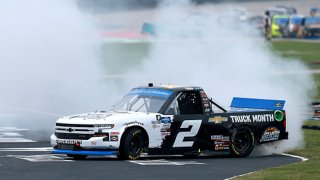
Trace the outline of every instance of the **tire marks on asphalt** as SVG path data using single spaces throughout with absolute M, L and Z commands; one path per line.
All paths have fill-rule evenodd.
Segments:
M 32 140 L 23 138 L 23 135 L 21 135 L 21 132 L 25 131 L 29 131 L 29 129 L 23 129 L 15 127 L 0 127 L 0 142 L 37 142 Z
M 194 161 L 171 161 L 163 159 L 158 159 L 160 160 L 139 160 L 129 161 L 129 162 L 140 165 L 148 165 L 152 166 L 157 165 L 162 165 L 160 166 L 165 165 L 163 166 L 171 165 L 175 166 L 192 165 L 203 165 L 206 163 L 202 163 Z
M 73 160 L 69 159 L 65 159 L 65 157 L 54 155 L 46 154 L 44 155 L 8 155 L 5 157 L 11 157 L 19 159 L 26 160 L 32 162 L 74 162 Z
M 40 147 L 36 148 L 0 148 L 0 151 L 7 152 L 12 152 L 10 151 L 17 152 L 48 152 L 52 150 L 52 147 Z

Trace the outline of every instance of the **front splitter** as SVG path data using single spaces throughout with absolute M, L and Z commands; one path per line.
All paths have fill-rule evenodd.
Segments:
M 52 154 L 63 154 L 80 155 L 93 155 L 97 156 L 112 155 L 117 155 L 118 151 L 97 151 L 81 150 L 63 150 L 55 149 L 50 152 Z

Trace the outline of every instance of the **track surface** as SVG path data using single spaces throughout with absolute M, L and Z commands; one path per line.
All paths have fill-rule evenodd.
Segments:
M 125 161 L 119 160 L 114 157 L 90 157 L 85 160 L 74 160 L 63 155 L 53 155 L 48 152 L 50 146 L 48 142 L 17 142 L 15 143 L 0 143 L 0 176 L 2 180 L 11 179 L 47 179 L 45 180 L 54 179 L 98 179 L 102 178 L 107 179 L 128 179 L 132 180 L 139 179 L 153 179 L 157 180 L 170 179 L 224 179 L 265 168 L 283 165 L 300 161 L 300 159 L 279 155 L 275 155 L 260 157 L 234 158 L 224 157 L 202 157 L 190 159 L 186 159 L 181 157 L 144 157 L 140 160 L 136 161 Z

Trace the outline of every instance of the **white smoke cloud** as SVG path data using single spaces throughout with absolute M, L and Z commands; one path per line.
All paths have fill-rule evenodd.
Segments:
M 310 74 L 304 72 L 308 71 L 305 65 L 297 60 L 289 60 L 279 56 L 272 51 L 269 44 L 261 37 L 257 37 L 257 30 L 249 26 L 235 25 L 239 21 L 230 20 L 228 23 L 222 24 L 217 23 L 221 14 L 213 12 L 198 12 L 193 10 L 191 5 L 186 6 L 186 0 L 181 0 L 171 4 L 168 0 L 159 10 L 154 22 L 158 27 L 157 35 L 158 41 L 153 42 L 150 56 L 144 65 L 144 69 L 141 74 L 143 77 L 144 82 L 167 83 L 182 85 L 195 85 L 203 87 L 207 93 L 216 100 L 224 105 L 229 106 L 233 97 L 245 97 L 275 99 L 282 99 L 286 100 L 285 108 L 287 112 L 287 129 L 289 132 L 289 140 L 283 141 L 274 148 L 273 145 L 267 146 L 268 150 L 262 153 L 282 152 L 303 145 L 303 134 L 301 129 L 307 110 L 310 94 L 314 89 L 314 83 Z M 132 85 L 138 82 L 130 81 Z M 138 79 L 139 84 L 143 83 Z
M 0 79 L 1 94 L 0 95 L 0 114 L 2 114 L 0 121 L 0 126 L 16 126 L 24 128 L 30 128 L 33 132 L 41 131 L 44 133 L 40 135 L 36 135 L 35 139 L 39 139 L 47 140 L 54 129 L 54 123 L 59 116 L 86 111 L 92 111 L 104 108 L 103 98 L 105 89 L 104 83 L 101 83 L 101 71 L 99 67 L 99 50 L 100 46 L 97 40 L 97 33 L 90 18 L 80 13 L 76 5 L 73 1 L 56 0 L 31 0 L 27 1 L 13 0 L 8 1 L 0 1 Z

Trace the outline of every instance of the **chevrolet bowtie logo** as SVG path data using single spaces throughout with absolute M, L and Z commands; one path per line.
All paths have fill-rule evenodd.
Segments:
M 75 130 L 71 128 L 70 128 L 66 130 L 69 132 L 71 132 Z
M 209 118 L 208 122 L 220 123 L 225 122 L 229 119 L 226 117 L 216 116 L 214 117 Z

